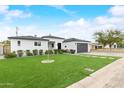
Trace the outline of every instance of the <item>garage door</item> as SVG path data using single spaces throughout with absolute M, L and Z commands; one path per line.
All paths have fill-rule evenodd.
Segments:
M 77 53 L 86 52 L 88 52 L 88 44 L 86 43 L 77 43 Z

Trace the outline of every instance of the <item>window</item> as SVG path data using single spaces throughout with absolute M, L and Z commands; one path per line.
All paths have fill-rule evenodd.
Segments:
M 54 44 L 52 42 L 52 48 L 54 48 Z
M 41 42 L 34 42 L 34 46 L 41 46 Z
M 37 42 L 38 44 L 36 45 L 41 46 L 41 42 Z
M 67 47 L 66 45 L 65 48 Z
M 21 46 L 21 41 L 17 41 L 17 45 L 20 46 Z
M 34 46 L 37 46 L 37 42 L 34 42 Z

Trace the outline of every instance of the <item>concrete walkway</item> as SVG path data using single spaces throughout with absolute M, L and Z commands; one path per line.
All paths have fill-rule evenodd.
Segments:
M 4 59 L 4 57 L 0 55 L 0 59 Z
M 81 53 L 79 54 L 84 54 L 95 55 L 108 56 L 113 56 L 124 57 L 124 53 L 120 53 L 110 52 L 90 52 L 88 53 Z M 78 53 L 77 55 L 79 55 Z
M 120 58 L 122 59 L 117 60 L 114 62 L 106 66 L 92 74 L 84 79 L 81 80 L 76 83 L 73 84 L 66 88 L 124 88 L 124 58 Z

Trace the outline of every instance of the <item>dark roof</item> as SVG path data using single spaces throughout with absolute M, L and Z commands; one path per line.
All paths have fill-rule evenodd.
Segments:
M 49 36 L 44 36 L 41 38 L 52 38 L 59 39 L 63 39 L 65 38 L 55 36 L 47 35 Z
M 38 40 L 45 41 L 49 41 L 49 40 L 38 37 L 30 36 L 15 36 L 13 37 L 8 37 L 8 39 L 17 39 L 30 40 Z
M 78 39 L 76 38 L 68 38 L 70 39 L 66 39 L 62 42 L 71 42 L 75 41 L 80 42 L 90 42 L 90 41 Z

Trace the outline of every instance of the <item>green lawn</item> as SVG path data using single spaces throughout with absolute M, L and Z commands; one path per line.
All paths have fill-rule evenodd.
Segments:
M 85 70 L 83 69 L 88 68 L 94 69 L 95 72 L 97 70 L 117 59 L 119 58 L 117 57 L 113 57 L 113 59 L 109 58 L 110 57 L 105 58 L 95 57 L 79 56 L 69 55 L 56 55 L 50 57 L 55 60 L 55 62 L 50 64 L 44 64 L 40 61 L 47 58 L 47 56 L 40 56 L 28 57 L 18 58 L 6 59 L 0 60 L 0 87 L 20 87 L 18 88 L 27 87 L 25 88 L 32 87 L 38 88 L 41 87 L 46 87 L 44 88 L 50 87 L 48 88 L 57 87 L 66 87 L 73 83 L 78 81 L 84 78 L 90 74 L 92 73 Z

